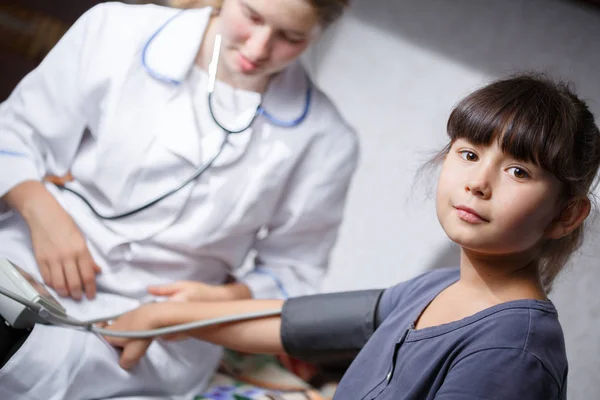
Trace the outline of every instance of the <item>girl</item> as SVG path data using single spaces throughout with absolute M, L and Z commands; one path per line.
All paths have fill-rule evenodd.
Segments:
M 137 6 L 115 3 L 99 4 L 80 18 L 38 67 L 27 76 L 0 107 L 0 213 L 0 254 L 56 290 L 70 314 L 86 319 L 113 314 L 138 305 L 148 297 L 147 287 L 181 280 L 194 281 L 181 290 L 169 289 L 175 297 L 193 288 L 196 300 L 208 301 L 253 298 L 281 298 L 314 292 L 325 272 L 342 217 L 348 186 L 357 162 L 357 142 L 355 134 L 325 95 L 310 82 L 298 58 L 344 10 L 347 0 L 225 0 L 209 8 L 182 10 L 151 5 Z M 31 333 L 0 330 L 0 392 L 0 398 L 80 399 L 114 397 L 141 392 L 163 397 L 199 393 L 220 359 L 220 347 L 196 341 L 165 344 L 150 354 L 148 363 L 133 374 L 124 374 L 116 363 L 117 353 L 99 338 L 82 332 L 38 325 Z M 74 179 L 61 189 L 42 181 L 45 174 L 63 175 L 69 170 Z M 249 271 L 238 269 L 252 249 L 257 256 Z M 202 359 L 201 366 L 188 367 Z
M 282 353 L 311 360 L 357 354 L 337 389 L 335 399 L 565 399 L 567 383 L 567 363 L 563 335 L 554 306 L 547 298 L 552 282 L 582 239 L 583 222 L 590 212 L 589 193 L 600 163 L 600 133 L 587 106 L 565 86 L 537 76 L 519 76 L 490 84 L 464 98 L 452 112 L 447 125 L 449 142 L 436 159 L 442 162 L 435 204 L 439 221 L 449 238 L 461 246 L 460 267 L 433 271 L 383 291 L 375 290 L 301 297 L 285 301 L 248 301 L 217 303 L 163 303 L 144 306 L 118 319 L 109 328 L 115 330 L 147 329 L 247 311 L 283 308 L 281 316 L 190 331 L 188 335 L 244 351 Z M 123 348 L 120 364 L 129 369 L 150 345 L 150 341 L 107 338 L 112 344 Z

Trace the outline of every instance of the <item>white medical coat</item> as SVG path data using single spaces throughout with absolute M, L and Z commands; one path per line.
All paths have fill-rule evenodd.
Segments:
M 342 216 L 348 186 L 357 162 L 357 137 L 323 93 L 313 87 L 309 115 L 295 128 L 276 127 L 262 116 L 245 132 L 231 136 L 225 150 L 199 179 L 149 209 L 130 217 L 113 221 L 100 220 L 74 195 L 46 185 L 82 229 L 93 257 L 103 271 L 97 278 L 99 293 L 97 302 L 63 300 L 69 311 L 84 318 L 119 311 L 127 301 L 145 299 L 147 286 L 185 279 L 219 284 L 230 274 L 238 275 L 257 298 L 282 297 L 282 289 L 291 296 L 313 292 L 324 273 Z M 138 206 L 179 184 L 215 154 L 224 134 L 209 116 L 206 91 L 207 74 L 193 64 L 209 18 L 210 9 L 181 11 L 162 7 L 105 3 L 90 10 L 76 22 L 36 70 L 31 72 L 0 107 L 0 197 L 24 180 L 40 180 L 45 174 L 63 174 L 70 170 L 76 180 L 70 186 L 85 195 L 100 212 L 112 215 Z M 281 119 L 296 119 L 304 107 L 307 82 L 301 65 L 297 62 L 274 78 L 263 98 L 264 109 Z M 39 276 L 32 254 L 27 229 L 20 216 L 13 212 L 0 221 L 0 254 Z M 235 127 L 246 123 L 261 99 L 257 93 L 238 90 L 218 81 L 213 103 L 222 123 Z M 206 344 L 182 344 L 170 365 L 171 371 L 177 357 L 189 358 L 196 354 L 194 370 L 196 383 L 209 376 L 219 355 Z M 237 271 L 251 248 L 257 250 L 256 267 L 248 273 Z M 106 395 L 120 395 L 118 381 L 111 392 L 100 386 Z M 118 368 L 112 352 L 104 368 Z M 0 388 L 11 375 L 3 369 L 0 375 Z M 44 329 L 49 336 L 50 328 L 38 327 L 29 338 Z M 181 394 L 189 388 L 176 388 Z

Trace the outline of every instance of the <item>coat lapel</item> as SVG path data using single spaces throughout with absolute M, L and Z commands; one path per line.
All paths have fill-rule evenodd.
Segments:
M 178 85 L 184 80 L 194 63 L 202 41 L 212 10 L 208 8 L 179 11 L 172 16 L 148 38 L 141 55 L 141 61 L 149 75 L 158 80 L 168 84 Z

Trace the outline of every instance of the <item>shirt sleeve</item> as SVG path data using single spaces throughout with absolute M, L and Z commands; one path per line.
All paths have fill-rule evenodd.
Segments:
M 0 105 L 0 171 L 11 171 L 0 175 L 0 198 L 19 183 L 29 180 L 40 180 L 46 173 L 63 174 L 67 172 L 79 145 L 86 123 L 83 110 L 85 98 L 82 88 L 86 87 L 86 75 L 89 71 L 91 56 L 94 50 L 92 44 L 99 28 L 103 7 L 97 6 L 82 16 L 61 39 L 40 64 L 19 83 L 7 100 Z
M 519 349 L 507 348 L 481 350 L 461 359 L 451 368 L 435 398 L 437 400 L 493 400 L 516 399 L 541 400 L 560 400 L 563 389 L 544 367 L 541 361 L 531 354 Z
M 411 280 L 409 280 L 398 284 L 385 290 L 382 295 L 377 310 L 376 315 L 376 319 L 375 323 L 377 327 L 392 313 L 394 309 L 402 304 L 402 301 L 406 293 L 405 293 L 410 287 Z
M 348 188 L 357 164 L 358 154 L 358 145 L 354 132 L 340 121 L 339 131 L 320 136 L 296 168 L 283 197 L 267 229 L 266 235 L 255 243 L 256 255 L 255 268 L 240 280 L 248 285 L 255 298 L 285 298 L 315 293 L 327 269 L 330 253 L 335 243 L 343 215 Z

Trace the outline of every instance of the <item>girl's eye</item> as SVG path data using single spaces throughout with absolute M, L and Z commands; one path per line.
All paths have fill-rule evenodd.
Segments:
M 468 150 L 464 150 L 459 152 L 461 157 L 462 158 L 467 161 L 474 162 L 478 160 L 478 156 L 473 152 Z
M 529 173 L 525 170 L 523 168 L 517 167 L 512 167 L 508 169 L 508 170 L 510 174 L 519 179 L 526 179 L 530 177 Z

